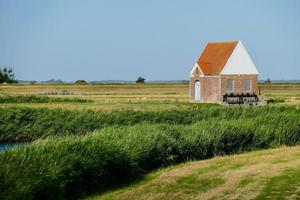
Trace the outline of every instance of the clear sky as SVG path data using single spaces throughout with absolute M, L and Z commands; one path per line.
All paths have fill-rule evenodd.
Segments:
M 12 66 L 18 79 L 25 80 L 48 80 L 52 78 L 70 81 L 79 79 L 94 80 L 134 80 L 139 76 L 143 76 L 148 80 L 188 80 L 190 70 L 204 48 L 206 43 L 210 41 L 224 41 L 241 40 L 244 44 L 257 67 L 260 73 L 260 79 L 300 79 L 300 0 L 166 0 L 73 0 L 0 0 L 0 66 L 6 65 Z

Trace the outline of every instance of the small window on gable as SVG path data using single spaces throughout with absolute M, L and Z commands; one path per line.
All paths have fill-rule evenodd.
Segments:
M 194 75 L 198 76 L 201 75 L 200 71 L 197 67 L 194 72 Z
M 244 91 L 247 92 L 251 92 L 252 90 L 252 80 L 245 80 L 244 83 Z
M 228 80 L 227 81 L 227 92 L 234 92 L 234 80 L 230 79 Z

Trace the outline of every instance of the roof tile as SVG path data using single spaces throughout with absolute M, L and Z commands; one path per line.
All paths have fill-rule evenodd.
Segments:
M 200 57 L 197 62 L 201 69 L 205 76 L 206 75 L 219 75 L 224 67 L 227 61 L 232 53 L 238 42 L 234 41 L 235 42 L 224 42 L 212 43 L 208 43 Z

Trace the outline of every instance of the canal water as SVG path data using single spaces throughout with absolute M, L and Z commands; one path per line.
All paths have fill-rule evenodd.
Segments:
M 18 147 L 26 145 L 26 143 L 0 143 L 0 152 L 2 152 L 15 147 Z

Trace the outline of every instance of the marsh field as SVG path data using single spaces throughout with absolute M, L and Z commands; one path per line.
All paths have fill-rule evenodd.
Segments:
M 83 104 L 77 101 L 63 102 L 54 101 L 41 104 L 39 103 L 19 103 L 17 106 L 36 107 L 75 109 L 111 110 L 151 110 L 155 111 L 159 110 L 185 108 L 191 107 L 194 105 L 189 103 L 189 84 L 147 84 L 143 85 L 131 84 L 110 84 L 88 85 L 61 84 L 55 85 L 42 85 L 9 85 L 0 87 L 0 96 L 11 95 L 38 95 L 47 96 L 53 98 L 86 99 L 91 100 L 90 102 Z M 278 103 L 286 105 L 300 105 L 300 83 L 276 83 L 266 84 L 262 83 L 259 85 L 261 94 L 265 95 L 269 99 L 273 99 Z M 9 101 L 0 105 L 2 107 L 12 106 Z
M 299 151 L 300 137 L 300 83 L 273 83 L 271 84 L 260 84 L 260 92 L 273 103 L 261 106 L 227 106 L 215 104 L 194 104 L 189 102 L 188 84 L 132 84 L 74 85 L 70 84 L 52 85 L 0 85 L 0 143 L 17 143 L 22 145 L 0 152 L 0 199 L 76 199 L 81 198 L 106 199 L 300 199 L 300 181 Z

